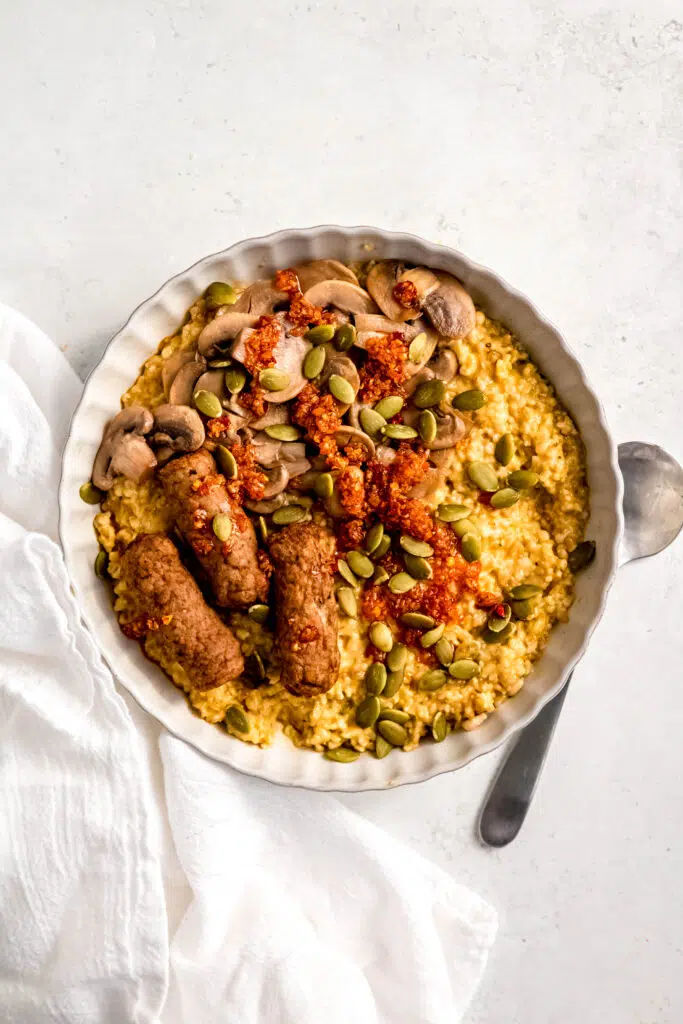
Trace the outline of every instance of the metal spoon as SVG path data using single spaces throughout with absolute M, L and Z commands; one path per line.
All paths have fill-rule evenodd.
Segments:
M 683 470 L 675 459 L 658 446 L 646 443 L 630 442 L 619 445 L 618 456 L 624 483 L 623 505 L 625 525 L 619 565 L 658 553 L 673 542 L 683 526 Z M 554 730 L 566 695 L 571 673 L 563 688 L 522 732 L 505 760 L 492 784 L 480 817 L 479 834 L 483 842 L 490 846 L 501 847 L 512 841 L 520 830 L 536 788 Z

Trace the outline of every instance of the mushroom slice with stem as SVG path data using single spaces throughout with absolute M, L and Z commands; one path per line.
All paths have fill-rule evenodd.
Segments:
M 266 401 L 273 404 L 281 404 L 287 402 L 299 394 L 307 382 L 302 371 L 304 358 L 312 347 L 311 343 L 302 337 L 286 334 L 282 327 L 280 337 L 273 350 L 274 368 L 285 372 L 289 379 L 288 385 L 278 391 L 265 391 L 263 396 Z M 242 362 L 246 355 L 246 343 L 253 332 L 251 328 L 247 328 L 241 332 L 232 350 L 233 358 Z
M 360 378 L 355 362 L 345 353 L 339 352 L 330 344 L 324 344 L 327 355 L 323 369 L 318 379 L 318 385 L 321 390 L 326 386 L 330 377 L 334 375 L 342 377 L 351 384 L 356 395 L 360 387 Z M 345 414 L 353 403 L 345 404 L 334 398 L 341 416 Z
M 362 444 L 367 450 L 367 460 L 374 459 L 376 450 L 375 445 L 371 438 L 362 430 L 350 426 L 342 425 L 335 433 L 335 439 L 338 445 L 342 448 L 349 444 L 356 442 Z
M 154 422 L 151 439 L 154 444 L 169 449 L 173 452 L 190 452 L 199 449 L 205 441 L 205 429 L 200 416 L 195 410 L 188 407 L 169 404 L 164 404 L 157 407 L 154 411 Z M 157 450 L 157 459 L 164 458 L 164 454 Z
M 302 441 L 293 441 L 291 442 L 281 442 L 280 456 L 281 460 L 288 464 L 299 462 L 306 459 L 306 444 Z
M 170 387 L 175 377 L 182 366 L 196 360 L 196 351 L 193 349 L 178 349 L 171 354 L 168 358 L 164 359 L 162 370 L 162 384 L 165 395 L 168 399 Z
M 221 400 L 225 395 L 225 375 L 223 370 L 219 369 L 209 370 L 201 375 L 196 382 L 194 391 L 204 390 L 216 395 Z
M 271 279 L 255 281 L 245 289 L 239 297 L 235 304 L 231 307 L 234 312 L 247 313 L 257 316 L 273 313 L 278 305 L 287 301 L 289 297 L 287 293 L 278 290 Z
M 154 421 L 152 413 L 142 406 L 131 406 L 120 411 L 106 426 L 103 437 L 94 461 L 92 477 L 94 485 L 103 491 L 110 490 L 117 476 L 124 476 L 138 483 L 150 475 L 157 463 L 157 459 L 144 437 L 151 431 Z
M 345 312 L 354 313 L 377 313 L 377 308 L 371 296 L 358 285 L 348 281 L 336 280 L 324 280 L 310 288 L 304 293 L 304 299 L 316 306 L 324 307 L 333 306 Z
M 405 308 L 396 300 L 393 291 L 399 277 L 404 270 L 404 264 L 394 260 L 385 260 L 379 262 L 372 267 L 368 274 L 366 283 L 367 289 L 383 313 L 391 320 L 402 322 L 414 318 L 417 314 L 417 310 Z
M 431 370 L 434 376 L 445 383 L 449 383 L 456 375 L 458 367 L 457 357 L 454 351 L 446 346 L 439 346 L 427 365 L 427 368 Z
M 438 332 L 445 337 L 454 338 L 463 338 L 474 328 L 476 320 L 476 314 L 474 304 L 469 294 L 458 280 L 451 275 L 440 271 L 435 271 L 440 286 L 426 296 L 423 306 L 425 312 Z
M 259 319 L 258 315 L 245 312 L 236 311 L 234 307 L 230 307 L 228 311 L 216 317 L 205 326 L 198 337 L 198 352 L 210 359 L 225 342 L 233 341 L 244 327 L 253 327 Z
M 169 387 L 168 398 L 169 403 L 175 405 L 191 405 L 192 397 L 196 388 L 196 382 L 206 370 L 206 362 L 202 356 L 197 359 L 186 363 L 180 367 Z
M 469 432 L 469 423 L 454 411 L 444 411 L 438 408 L 432 408 L 431 411 L 436 418 L 437 426 L 437 434 L 433 441 L 424 443 L 426 448 L 432 451 L 438 451 L 453 447 Z M 409 407 L 403 410 L 403 420 L 406 425 L 416 428 L 422 411 L 414 407 Z
M 268 480 L 262 498 L 257 500 L 247 500 L 243 503 L 247 509 L 258 514 L 268 514 L 285 504 L 286 500 L 284 493 L 290 478 L 289 470 L 279 462 L 266 472 Z
M 404 271 L 398 278 L 394 287 L 394 297 L 398 299 L 400 304 L 417 311 L 423 308 L 424 301 L 428 295 L 439 287 L 439 281 L 435 273 L 426 267 L 419 266 Z M 401 291 L 408 297 L 412 298 L 412 301 L 401 302 Z
M 297 265 L 292 268 L 297 275 L 302 293 L 305 292 L 315 285 L 328 280 L 342 280 L 358 285 L 358 280 L 355 274 L 349 268 L 339 261 L 323 259 L 311 261 Z
M 250 442 L 253 448 L 254 453 L 254 457 L 257 463 L 264 468 L 272 468 L 279 462 L 279 458 L 282 442 L 271 438 L 266 434 L 262 432 L 257 432 L 252 437 Z

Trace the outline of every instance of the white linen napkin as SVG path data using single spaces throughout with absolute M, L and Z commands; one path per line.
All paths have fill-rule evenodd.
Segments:
M 160 747 L 165 793 L 154 783 L 131 717 L 78 614 L 55 537 L 58 457 L 79 385 L 62 356 L 46 337 L 21 316 L 0 306 L 0 919 L 0 1018 L 13 1024 L 162 1022 L 166 1024 L 348 1024 L 454 1024 L 461 1019 L 481 977 L 496 928 L 496 914 L 484 901 L 327 795 L 283 789 L 236 774 L 162 731 Z M 190 903 L 168 949 L 163 871 L 177 856 L 190 890 Z M 175 850 L 157 850 L 165 831 L 153 828 L 156 814 L 167 814 Z

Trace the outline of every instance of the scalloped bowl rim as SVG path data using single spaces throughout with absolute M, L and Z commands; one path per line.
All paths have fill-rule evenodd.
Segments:
M 580 364 L 557 329 L 539 313 L 531 301 L 492 272 L 452 249 L 409 234 L 365 226 L 324 225 L 303 229 L 288 229 L 242 241 L 202 259 L 171 278 L 137 308 L 111 341 L 87 380 L 70 425 L 63 456 L 59 496 L 59 532 L 68 572 L 84 618 L 111 670 L 141 706 L 171 732 L 207 755 L 244 773 L 280 784 L 320 790 L 365 791 L 416 783 L 463 766 L 500 745 L 529 722 L 558 691 L 584 652 L 602 613 L 616 571 L 622 526 L 622 484 L 615 447 L 601 406 Z M 309 258 L 361 259 L 371 256 L 398 257 L 451 271 L 462 280 L 478 304 L 510 328 L 551 383 L 579 425 L 584 440 L 591 497 L 590 535 L 598 540 L 598 554 L 592 566 L 577 579 L 577 595 L 568 623 L 554 627 L 549 643 L 517 695 L 502 703 L 478 731 L 453 731 L 442 744 L 423 743 L 412 752 L 395 751 L 381 761 L 366 755 L 349 764 L 332 763 L 314 752 L 297 748 L 280 733 L 270 747 L 261 748 L 243 743 L 191 713 L 183 694 L 120 633 L 107 594 L 91 568 L 97 547 L 92 526 L 93 509 L 80 501 L 77 487 L 87 479 L 104 422 L 119 408 L 120 395 L 132 381 L 132 372 L 156 349 L 160 340 L 176 328 L 184 311 L 212 280 L 226 278 L 250 280 L 260 268 L 272 269 Z

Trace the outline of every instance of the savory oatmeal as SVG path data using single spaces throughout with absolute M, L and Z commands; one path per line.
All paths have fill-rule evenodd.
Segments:
M 394 746 L 411 750 L 427 735 L 440 742 L 452 728 L 475 729 L 505 700 L 518 692 L 556 623 L 567 619 L 573 598 L 575 572 L 591 559 L 595 546 L 583 539 L 589 508 L 582 442 L 573 421 L 514 336 L 479 310 L 455 277 L 389 260 L 350 266 L 319 259 L 246 286 L 216 282 L 192 305 L 181 328 L 161 343 L 122 398 L 122 409 L 107 426 L 83 499 L 102 503 L 94 524 L 100 547 L 95 569 L 113 584 L 114 609 L 123 632 L 183 690 L 196 714 L 248 742 L 266 745 L 280 728 L 298 746 L 312 748 L 335 760 L 354 760 L 362 750 L 384 757 Z

